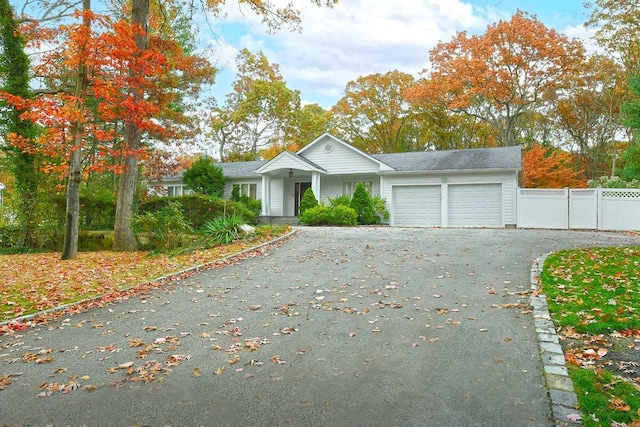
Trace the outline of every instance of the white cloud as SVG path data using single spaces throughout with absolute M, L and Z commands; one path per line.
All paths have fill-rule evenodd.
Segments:
M 332 8 L 317 7 L 309 1 L 296 2 L 296 7 L 300 8 L 303 29 L 302 33 L 281 31 L 274 35 L 267 35 L 264 27 L 250 11 L 240 9 L 235 1 L 225 8 L 225 16 L 218 22 L 224 35 L 217 40 L 216 56 L 229 67 L 227 72 L 235 72 L 234 56 L 239 49 L 246 47 L 253 51 L 262 50 L 271 62 L 278 63 L 288 87 L 300 90 L 305 102 L 318 102 L 326 108 L 330 107 L 342 96 L 346 83 L 366 74 L 383 73 L 396 69 L 416 75 L 428 65 L 429 52 L 439 41 L 448 41 L 459 31 L 482 33 L 490 23 L 510 18 L 511 14 L 490 5 L 475 6 L 468 0 L 404 0 L 400 2 L 371 0 L 342 0 Z M 277 4 L 285 5 L 289 0 L 272 0 Z M 578 34 L 578 27 L 568 27 L 574 33 Z

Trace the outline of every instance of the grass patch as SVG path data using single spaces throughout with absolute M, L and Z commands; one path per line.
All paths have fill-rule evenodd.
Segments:
M 588 427 L 610 426 L 614 423 L 629 423 L 638 417 L 637 411 L 640 406 L 640 393 L 636 385 L 620 378 L 603 369 L 586 369 L 573 365 L 569 365 L 569 373 L 579 399 L 580 407 L 583 413 L 583 426 Z
M 596 248 L 561 251 L 547 257 L 541 277 L 541 286 L 547 297 L 549 310 L 556 325 L 566 340 L 561 341 L 568 364 L 569 374 L 576 390 L 585 426 L 607 426 L 633 422 L 638 423 L 637 419 L 640 414 L 640 347 L 636 347 L 640 339 L 640 319 L 637 312 L 640 307 L 640 248 L 634 247 L 619 248 Z M 620 367 L 620 360 L 635 369 L 628 370 Z
M 560 252 L 547 257 L 541 277 L 544 291 L 548 298 L 550 311 L 556 314 L 555 319 L 560 325 L 573 327 L 579 332 L 595 334 L 627 329 L 640 329 L 640 319 L 637 312 L 640 307 L 640 248 L 595 248 Z
M 79 252 L 75 260 L 60 261 L 60 253 L 53 252 L 4 255 L 0 256 L 0 268 L 3 276 L 0 285 L 0 321 L 6 321 L 22 315 L 28 314 L 146 283 L 153 279 L 235 254 L 255 245 L 269 241 L 289 231 L 289 226 L 264 226 L 258 228 L 254 235 L 235 241 L 231 244 L 193 251 L 173 256 L 169 254 L 151 254 L 147 252 L 114 252 L 110 251 L 90 252 Z

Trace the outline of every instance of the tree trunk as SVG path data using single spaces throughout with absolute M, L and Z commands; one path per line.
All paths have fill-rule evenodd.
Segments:
M 80 188 L 82 181 L 82 166 L 81 161 L 84 125 L 84 121 L 81 118 L 73 124 L 71 129 L 72 143 L 71 155 L 69 161 L 69 169 L 67 183 L 66 206 L 64 243 L 61 260 L 76 259 L 78 246 L 79 219 L 80 207 Z M 78 110 L 82 110 L 86 95 L 86 91 L 88 83 L 88 77 L 87 68 L 84 59 L 86 53 L 83 47 L 80 56 L 81 60 L 77 70 L 75 96 Z M 91 8 L 91 4 L 90 0 L 83 0 L 83 11 L 88 12 Z M 92 24 L 87 16 L 83 16 L 83 25 L 88 27 Z M 82 117 L 82 111 L 79 116 Z
M 125 156 L 125 169 L 120 178 L 117 197 L 114 231 L 114 242 L 113 249 L 117 251 L 134 251 L 138 249 L 137 242 L 131 227 L 131 218 L 133 214 L 133 204 L 137 185 L 138 169 L 138 163 L 137 154 L 141 145 L 141 132 L 137 124 L 133 119 L 125 123 L 124 144 L 127 152 Z M 146 32 L 149 9 L 149 0 L 133 0 L 132 23 L 141 27 L 144 31 L 135 35 L 135 41 L 138 48 L 143 52 L 147 47 L 147 36 Z M 135 101 L 142 99 L 143 93 L 135 88 L 130 88 L 129 93 Z M 130 66 L 129 75 L 135 77 L 140 71 Z

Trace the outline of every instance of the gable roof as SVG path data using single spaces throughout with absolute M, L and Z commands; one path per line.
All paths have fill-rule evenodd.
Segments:
M 399 171 L 430 171 L 498 169 L 521 170 L 521 146 L 508 147 L 455 150 L 431 151 L 400 153 L 378 154 L 372 156 Z
M 357 153 L 363 157 L 378 164 L 380 166 L 380 170 L 383 171 L 392 170 L 393 168 L 389 165 L 373 156 L 366 153 L 362 151 L 350 144 L 340 139 L 329 133 L 325 132 L 313 141 L 302 148 L 295 153 L 298 155 L 303 157 L 303 153 L 309 150 L 315 145 L 325 141 L 325 138 L 329 138 L 334 142 L 340 144 Z
M 299 155 L 287 151 L 283 151 L 278 155 L 255 170 L 255 172 L 259 174 L 273 171 L 279 169 L 289 169 L 293 167 L 297 169 L 326 173 L 325 169 L 305 158 Z

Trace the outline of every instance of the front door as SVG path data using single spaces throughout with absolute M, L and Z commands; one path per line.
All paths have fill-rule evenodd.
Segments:
M 295 190 L 294 199 L 294 216 L 298 216 L 300 203 L 305 191 L 309 188 L 311 188 L 311 182 L 295 182 L 294 185 Z

